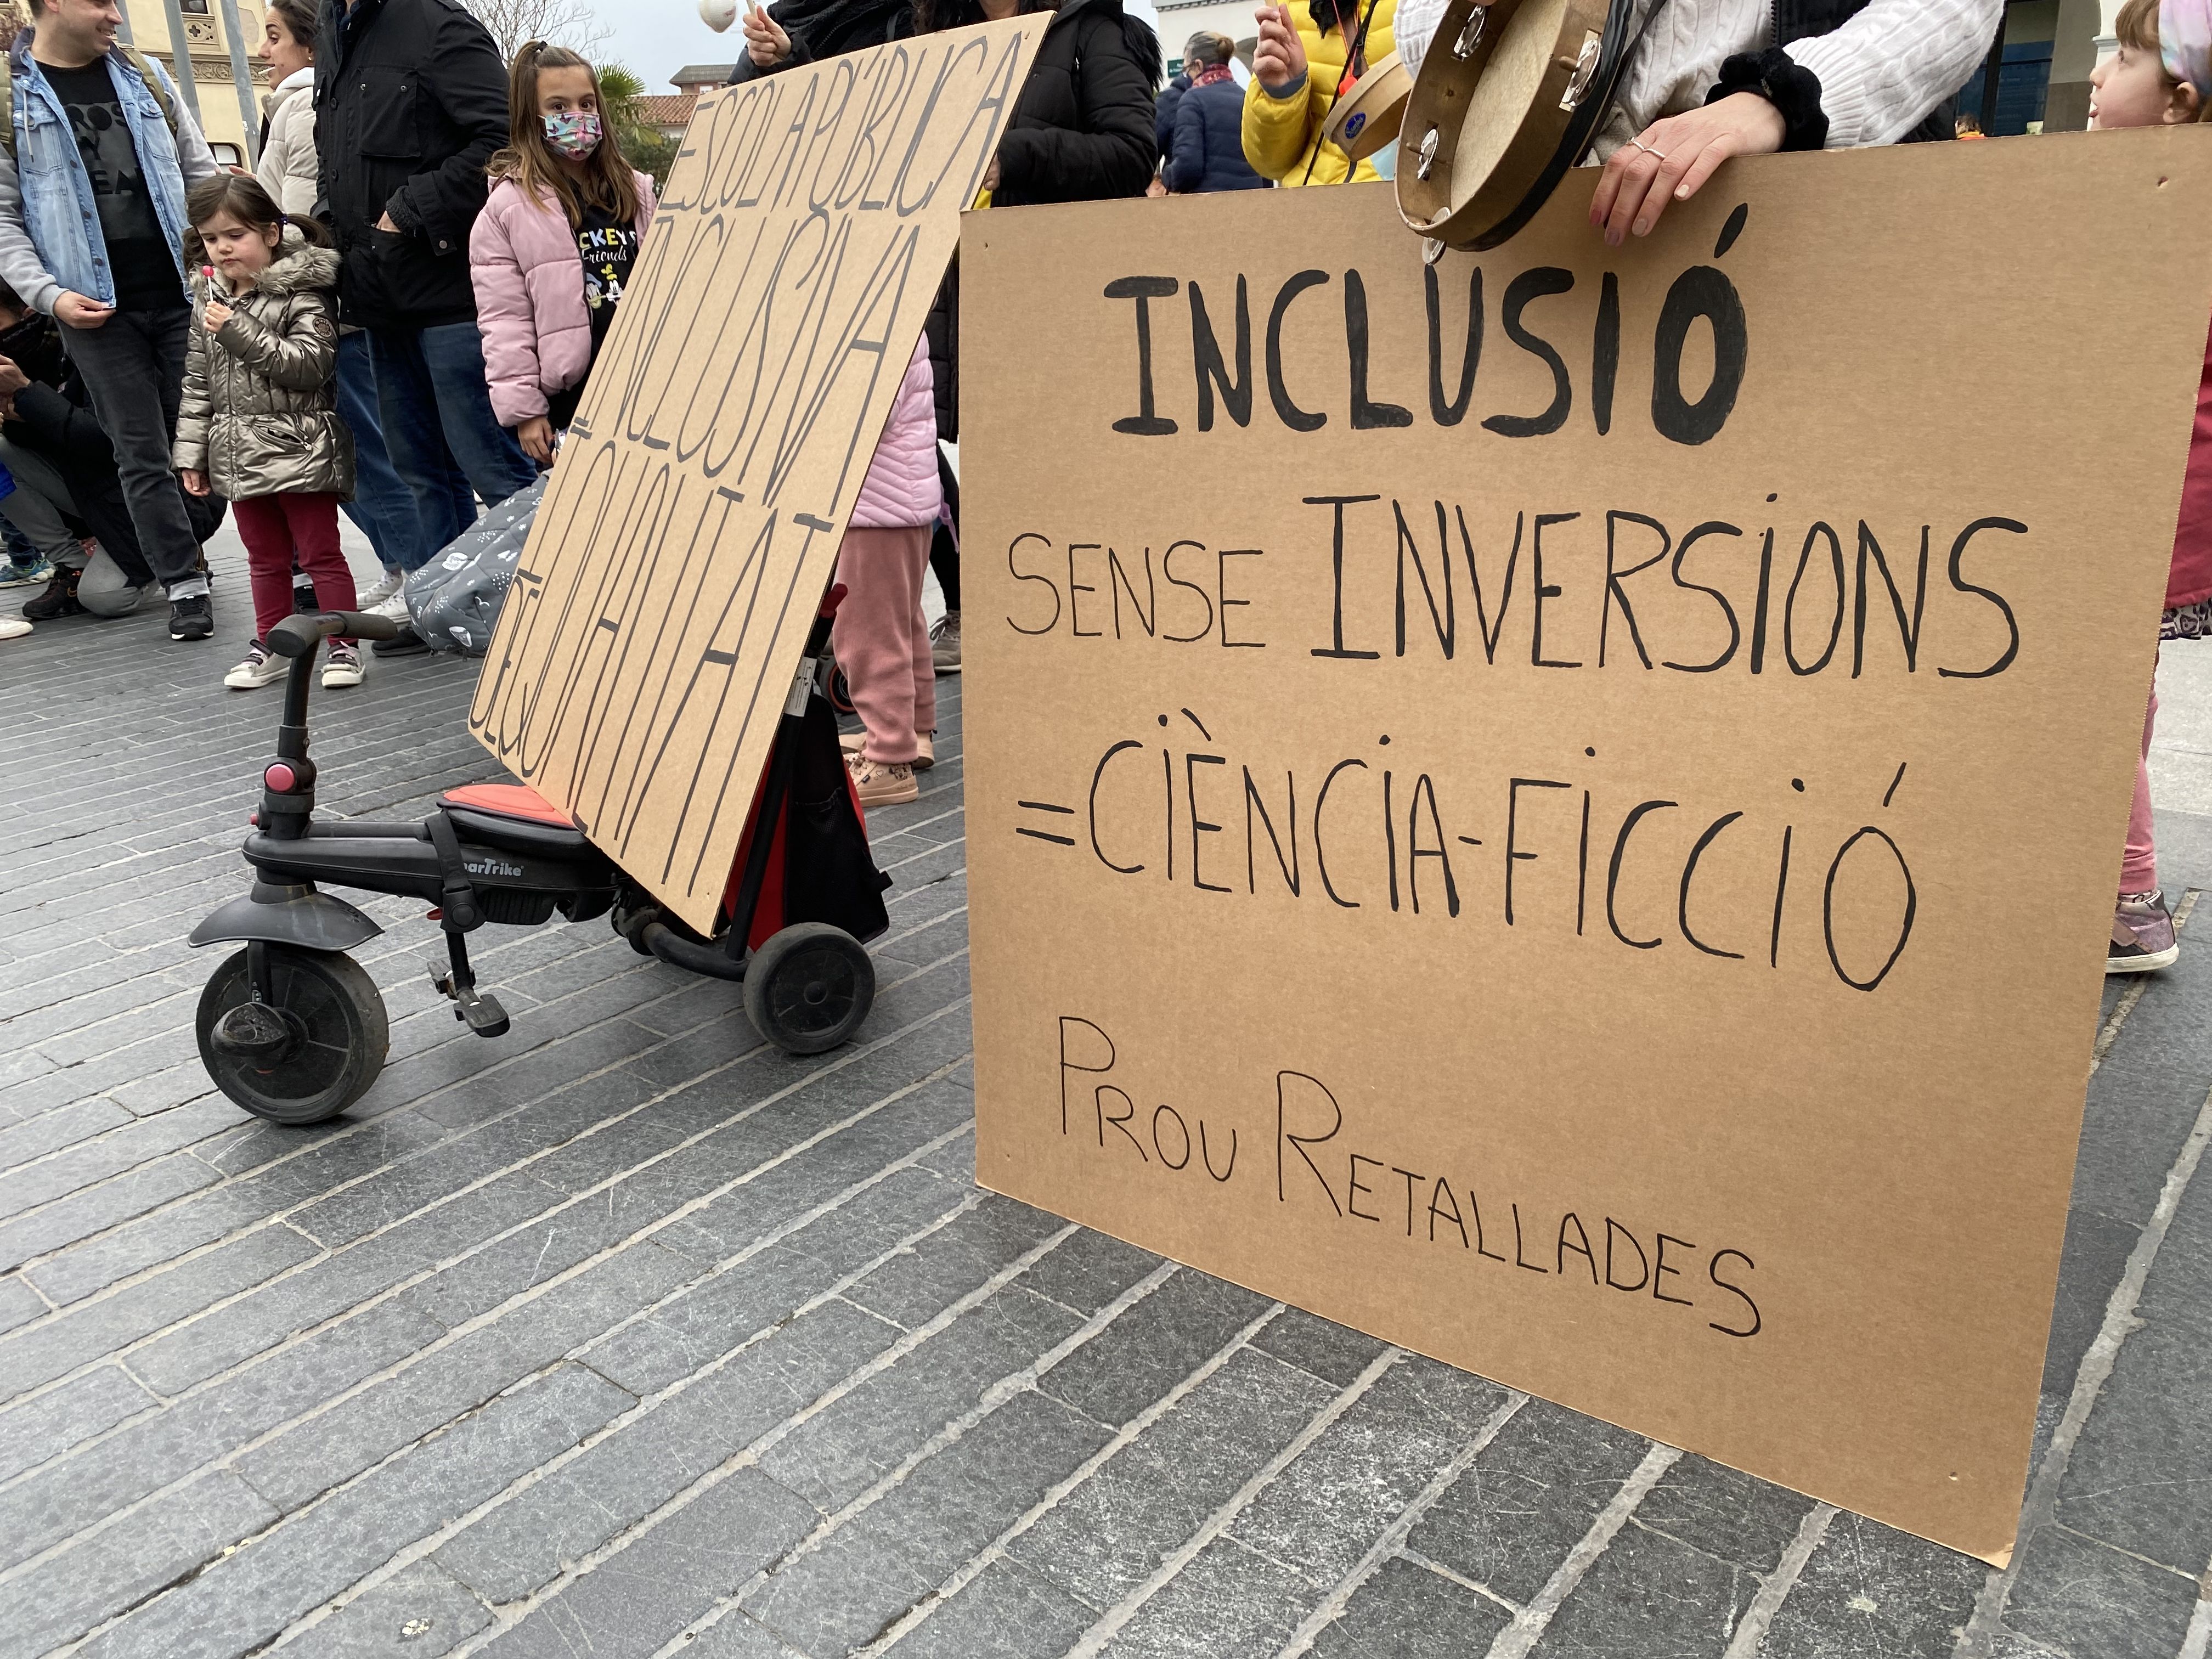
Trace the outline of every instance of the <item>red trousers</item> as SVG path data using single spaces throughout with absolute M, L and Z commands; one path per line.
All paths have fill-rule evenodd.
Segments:
M 912 763 L 918 753 L 917 735 L 933 731 L 936 722 L 933 651 L 921 606 L 922 581 L 931 544 L 931 526 L 848 527 L 840 547 L 836 576 L 849 590 L 833 620 L 833 650 L 866 732 L 865 756 L 886 763 Z
M 357 592 L 352 574 L 341 550 L 338 525 L 338 496 L 330 494 L 290 494 L 234 500 L 232 506 L 239 532 L 247 549 L 258 638 L 264 643 L 270 630 L 295 611 L 292 576 L 295 561 L 313 581 L 318 605 L 331 611 L 357 609 Z

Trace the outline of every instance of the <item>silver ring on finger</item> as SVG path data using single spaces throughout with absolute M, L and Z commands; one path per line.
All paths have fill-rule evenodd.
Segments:
M 1632 146 L 1649 154 L 1662 163 L 1667 158 L 1665 152 L 1661 150 L 1638 137 L 1630 141 Z

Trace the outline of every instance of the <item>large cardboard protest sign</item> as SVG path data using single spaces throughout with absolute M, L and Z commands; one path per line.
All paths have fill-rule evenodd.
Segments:
M 702 96 L 515 576 L 471 711 L 471 730 L 520 778 L 575 815 L 593 842 L 693 927 L 710 931 L 763 765 L 851 508 L 957 236 L 958 214 L 976 197 L 1045 21 L 1012 20 L 897 44 L 756 80 Z
M 1506 247 L 1426 265 L 1382 187 L 973 215 L 963 228 L 966 639 L 979 1178 L 987 1184 L 1319 1313 L 1996 1561 L 2010 1551 L 2030 1444 L 2112 902 L 2212 289 L 2212 143 L 2194 130 L 1738 161 L 1645 240 L 1608 251 L 1588 225 L 1585 173 Z

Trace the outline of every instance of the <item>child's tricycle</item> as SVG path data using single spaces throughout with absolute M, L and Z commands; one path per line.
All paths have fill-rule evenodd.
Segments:
M 430 961 L 431 980 L 477 1036 L 499 1037 L 510 1024 L 495 996 L 477 988 L 465 937 L 483 923 L 535 926 L 558 914 L 573 922 L 607 915 L 634 950 L 704 975 L 743 982 L 744 1012 L 764 1039 L 789 1054 L 818 1054 L 847 1040 L 867 1015 L 876 983 L 864 944 L 889 926 L 881 893 L 890 883 L 876 867 L 817 671 L 842 587 L 832 588 L 817 617 L 793 696 L 786 704 L 710 939 L 687 928 L 592 844 L 567 814 L 526 787 L 485 783 L 451 790 L 421 823 L 316 820 L 306 711 L 319 643 L 326 637 L 392 638 L 398 628 L 388 617 L 351 612 L 293 616 L 270 631 L 269 648 L 290 660 L 275 757 L 264 768 L 262 802 L 243 852 L 257 875 L 251 893 L 224 904 L 193 930 L 191 944 L 245 943 L 216 969 L 198 1005 L 197 1041 L 211 1079 L 234 1102 L 265 1120 L 295 1126 L 319 1122 L 339 1114 L 367 1091 L 386 1063 L 388 1030 L 383 1000 L 370 976 L 346 953 L 383 931 L 357 908 L 319 889 L 323 883 L 426 900 L 446 933 L 446 959 Z

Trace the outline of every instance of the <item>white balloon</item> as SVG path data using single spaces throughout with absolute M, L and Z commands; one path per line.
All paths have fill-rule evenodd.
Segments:
M 726 31 L 734 21 L 738 9 L 736 0 L 699 0 L 698 10 L 702 20 L 716 33 Z

